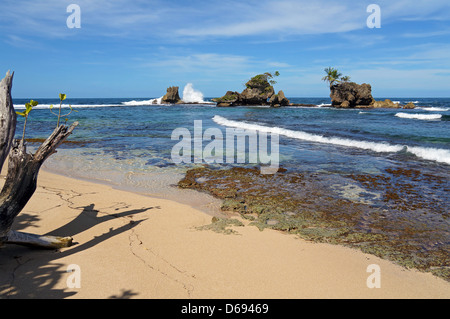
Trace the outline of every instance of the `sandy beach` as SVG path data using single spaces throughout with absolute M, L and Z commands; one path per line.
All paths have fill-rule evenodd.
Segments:
M 193 208 L 179 203 L 118 190 L 107 186 L 69 178 L 42 171 L 39 177 L 38 190 L 16 221 L 14 229 L 31 233 L 74 237 L 75 246 L 57 251 L 43 251 L 15 245 L 7 245 L 0 249 L 0 298 L 127 298 L 182 299 L 265 298 L 274 299 L 309 298 L 450 298 L 450 284 L 430 274 L 405 269 L 384 260 L 345 247 L 307 242 L 291 235 L 268 229 L 261 231 L 253 226 L 232 226 L 233 234 L 226 234 L 198 228 L 212 223 L 212 216 Z M 375 264 L 380 267 L 381 288 L 367 288 L 368 266 Z M 77 278 L 67 271 L 76 265 Z M 231 216 L 245 224 L 249 223 L 236 216 Z

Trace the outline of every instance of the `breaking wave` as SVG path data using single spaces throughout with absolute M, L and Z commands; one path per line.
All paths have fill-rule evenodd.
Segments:
M 203 93 L 199 91 L 194 89 L 192 83 L 188 83 L 185 87 L 183 91 L 183 96 L 182 98 L 183 102 L 190 103 L 205 103 Z
M 160 105 L 163 97 L 159 97 L 161 98 L 141 101 L 137 101 L 133 100 L 134 101 L 123 102 L 122 105 L 131 106 L 140 106 L 157 104 Z
M 443 115 L 439 114 L 420 114 L 402 113 L 398 113 L 394 116 L 401 118 L 409 119 L 428 120 L 434 120 L 441 119 Z
M 341 146 L 369 150 L 380 153 L 397 153 L 405 150 L 423 159 L 435 161 L 443 163 L 450 164 L 450 150 L 442 149 L 418 147 L 412 147 L 404 145 L 394 145 L 386 143 L 362 141 L 336 137 L 326 137 L 321 135 L 313 134 L 301 131 L 296 131 L 278 127 L 271 127 L 230 120 L 220 116 L 216 115 L 213 119 L 214 122 L 220 125 L 248 130 L 252 130 L 280 135 L 295 139 L 319 143 L 336 145 Z
M 437 112 L 446 112 L 450 110 L 450 108 L 431 107 L 422 107 L 421 109 L 426 111 Z

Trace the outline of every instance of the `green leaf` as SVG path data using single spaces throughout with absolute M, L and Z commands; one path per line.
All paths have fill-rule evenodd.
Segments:
M 59 96 L 61 101 L 65 100 L 66 98 L 66 94 L 64 94 L 60 93 Z
M 52 103 L 49 107 L 51 111 L 51 108 L 52 110 L 54 106 L 53 105 Z
M 71 105 L 69 105 L 70 110 L 74 112 L 79 112 L 77 110 L 73 109 Z
M 30 101 L 29 105 L 30 103 L 32 107 L 34 107 L 38 105 L 39 103 L 37 101 L 31 100 Z
M 20 112 L 16 111 L 16 114 L 21 116 L 26 117 L 26 114 L 24 112 Z

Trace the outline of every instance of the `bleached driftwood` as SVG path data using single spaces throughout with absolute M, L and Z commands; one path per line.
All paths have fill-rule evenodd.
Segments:
M 16 243 L 28 245 L 39 246 L 46 248 L 57 248 L 71 246 L 72 240 L 68 238 L 40 236 L 15 232 L 11 231 L 12 224 L 17 216 L 25 206 L 36 190 L 38 173 L 42 165 L 47 158 L 56 152 L 56 148 L 61 145 L 64 141 L 72 132 L 78 124 L 77 121 L 69 127 L 62 125 L 56 128 L 53 132 L 42 144 L 34 154 L 28 154 L 24 142 L 20 140 L 14 140 L 16 118 L 16 114 L 13 108 L 11 96 L 12 77 L 8 73 L 5 79 L 1 80 L 0 95 L 0 118 L 4 118 L 8 127 L 13 126 L 13 132 L 8 131 L 7 138 L 2 135 L 0 140 L 6 140 L 2 147 L 1 153 L 8 151 L 7 147 L 10 146 L 8 161 L 8 168 L 6 180 L 0 195 L 0 246 L 5 243 Z M 5 159 L 0 158 L 0 165 L 4 163 Z M 3 129 L 0 133 L 3 134 Z
M 8 243 L 31 246 L 43 248 L 54 249 L 62 248 L 71 246 L 73 241 L 72 237 L 65 237 L 45 236 L 41 236 L 33 234 L 26 233 L 13 231 L 12 230 L 7 234 L 6 241 Z
M 10 92 L 11 92 L 12 82 L 14 74 L 11 75 L 9 71 L 8 71 L 5 78 L 1 80 L 0 85 L 0 172 L 2 169 L 3 165 L 7 158 L 14 137 L 16 125 L 16 117 Z

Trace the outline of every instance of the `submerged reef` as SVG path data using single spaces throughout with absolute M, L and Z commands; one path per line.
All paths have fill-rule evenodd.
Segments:
M 238 212 L 261 230 L 269 228 L 297 235 L 306 240 L 349 246 L 394 262 L 402 266 L 429 272 L 450 281 L 449 232 L 448 221 L 449 213 L 445 199 L 441 200 L 434 194 L 437 189 L 448 193 L 448 183 L 444 177 L 424 174 L 414 170 L 400 168 L 388 169 L 381 174 L 338 175 L 327 173 L 301 173 L 280 168 L 277 174 L 271 175 L 260 174 L 260 168 L 235 167 L 231 168 L 214 168 L 206 166 L 189 170 L 177 186 L 205 192 L 223 200 L 222 210 Z

